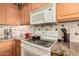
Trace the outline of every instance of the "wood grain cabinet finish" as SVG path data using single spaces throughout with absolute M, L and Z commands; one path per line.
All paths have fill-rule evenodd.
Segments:
M 19 25 L 19 11 L 17 7 L 16 6 L 12 6 L 12 4 L 7 4 L 6 7 L 7 7 L 6 10 L 6 20 L 5 24 L 10 25 Z
M 41 3 L 40 6 L 40 8 L 42 8 L 50 6 L 52 3 Z
M 13 41 L 3 41 L 5 42 L 0 43 L 0 56 L 13 56 L 13 51 L 15 50 L 12 49 L 13 45 Z
M 79 4 L 77 3 L 57 3 L 56 6 L 56 12 L 57 20 L 58 22 L 67 21 L 78 20 L 79 18 Z
M 21 10 L 20 11 L 20 18 L 21 16 L 20 21 L 20 25 L 29 25 L 30 23 L 30 14 L 31 6 L 29 4 L 25 4 Z
M 50 3 L 35 3 L 31 4 L 31 11 L 32 11 L 44 8 L 45 7 L 51 5 Z
M 39 9 L 41 4 L 39 3 L 32 3 L 31 6 L 31 11 L 33 11 Z
M 21 56 L 21 41 L 19 40 L 15 40 L 14 47 L 14 52 L 15 50 L 14 55 L 15 56 Z
M 12 42 L 13 43 L 12 46 L 12 56 L 21 56 L 21 41 L 19 40 L 14 39 Z
M 20 56 L 21 54 L 21 41 L 19 40 L 13 39 L 15 40 L 11 40 L 0 43 L 0 56 Z
M 4 24 L 5 18 L 5 13 L 6 15 L 5 8 L 6 8 L 5 4 L 0 4 L 0 24 Z
M 15 5 L 6 3 L 2 3 L 1 5 L 0 3 L 0 24 L 11 25 L 18 25 L 19 23 L 19 13 L 18 9 Z

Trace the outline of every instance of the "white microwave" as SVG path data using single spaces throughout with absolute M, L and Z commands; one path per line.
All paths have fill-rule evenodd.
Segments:
M 55 14 L 56 13 L 55 10 L 55 4 L 52 4 L 51 6 L 44 8 L 43 8 L 39 10 L 34 11 L 30 13 L 30 24 L 36 24 L 49 23 L 56 23 L 56 19 Z

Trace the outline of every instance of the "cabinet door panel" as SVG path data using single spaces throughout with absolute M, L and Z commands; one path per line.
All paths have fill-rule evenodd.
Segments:
M 58 21 L 65 21 L 76 20 L 74 19 L 79 18 L 79 6 L 78 8 L 79 4 L 77 3 L 60 3 L 62 4 L 57 4 L 57 8 L 56 6 L 57 10 L 57 17 Z
M 0 24 L 13 25 L 18 25 L 19 23 L 19 12 L 17 8 L 15 8 L 17 7 L 12 4 L 5 3 L 7 4 L 3 3 L 1 4 L 0 5 Z
M 52 4 L 50 3 L 34 3 L 30 6 L 32 7 L 32 11 L 36 10 L 41 9 L 50 5 Z
M 6 24 L 9 25 L 19 25 L 19 12 L 17 8 L 14 8 L 9 5 L 7 5 L 7 12 L 6 10 L 7 15 L 5 16 L 7 16 L 7 20 Z
M 33 3 L 32 6 L 32 11 L 36 10 L 40 8 L 40 3 Z
M 29 6 L 25 6 L 27 5 L 23 6 L 23 8 L 21 10 L 21 17 L 20 24 L 23 25 L 29 25 L 30 23 L 30 11 L 31 7 Z
M 46 7 L 51 5 L 51 3 L 41 3 L 40 8 Z
M 15 47 L 15 54 L 16 56 L 20 56 L 21 54 L 21 41 L 19 40 L 15 40 L 15 45 L 14 43 Z
M 26 23 L 25 20 L 25 10 L 23 9 L 21 9 L 21 17 L 20 24 L 23 25 Z
M 1 10 L 2 12 L 2 7 L 0 3 L 0 23 L 1 25 L 2 17 L 2 13 Z
M 5 4 L 2 4 L 2 12 L 1 10 L 2 14 L 2 22 L 1 20 L 2 24 L 4 24 L 5 16 Z
M 0 24 L 4 24 L 5 14 L 5 8 L 6 8 L 5 4 L 0 4 Z

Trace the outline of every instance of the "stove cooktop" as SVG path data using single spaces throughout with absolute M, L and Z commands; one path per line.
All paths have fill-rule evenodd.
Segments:
M 51 45 L 56 41 L 54 40 L 50 42 L 51 41 L 39 40 L 33 40 L 35 41 L 31 40 L 27 40 L 28 42 L 39 45 L 44 47 L 48 47 L 46 48 L 50 47 L 51 47 Z

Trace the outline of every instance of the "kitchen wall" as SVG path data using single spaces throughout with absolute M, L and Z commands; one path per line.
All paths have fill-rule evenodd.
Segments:
M 60 27 L 61 29 L 63 23 L 64 27 L 66 27 L 68 33 L 70 33 L 70 41 L 77 42 L 79 42 L 79 21 L 74 21 L 76 22 L 71 22 L 61 23 L 58 25 L 60 30 Z M 59 34 L 61 38 L 61 34 L 59 30 L 59 33 Z
M 18 30 L 19 28 L 18 32 L 20 33 L 20 37 L 24 37 L 23 38 L 25 37 L 24 33 L 27 32 L 31 33 L 30 32 L 30 25 L 26 25 L 24 26 L 18 26 Z M 19 36 L 19 35 L 18 34 L 18 36 Z
M 23 37 L 23 33 L 28 32 L 30 32 L 30 26 L 29 25 L 21 26 L 10 26 L 6 25 L 8 26 L 4 25 L 0 25 L 0 40 L 4 40 L 4 29 L 12 29 L 12 36 L 13 38 L 18 36 L 19 38 L 22 34 Z
M 67 33 L 71 34 L 70 35 L 70 41 L 77 42 L 79 42 L 79 21 L 74 21 L 76 22 L 71 22 L 59 23 L 56 25 L 50 24 L 38 25 L 34 25 L 30 27 L 32 28 L 31 31 L 33 35 L 35 34 L 40 35 L 41 35 L 41 36 L 46 33 L 49 35 L 52 35 L 50 36 L 54 35 L 58 38 L 56 39 L 62 39 L 62 35 L 63 35 L 60 29 L 63 27 L 65 27 L 67 29 Z
M 13 37 L 24 37 L 24 33 L 26 32 L 30 32 L 30 26 L 29 25 L 25 25 L 23 26 L 13 26 L 12 28 L 13 32 L 12 36 L 13 34 Z
M 31 26 L 32 30 L 31 28 L 32 32 L 32 34 L 35 35 L 39 35 L 44 39 L 46 39 L 49 40 L 47 39 L 52 40 L 58 39 L 58 34 L 57 25 L 53 26 L 54 25 L 48 24 L 44 24 L 42 25 L 37 25 Z M 54 30 L 53 28 L 54 27 Z

